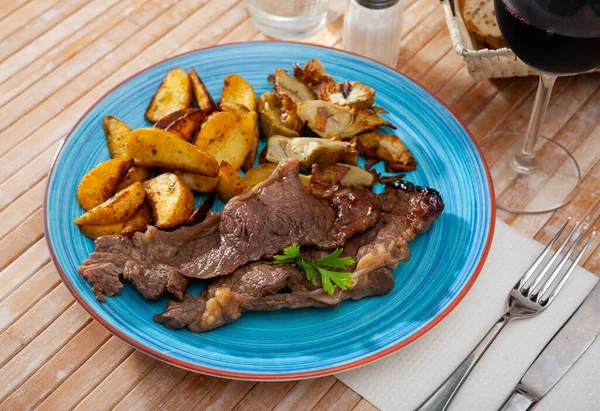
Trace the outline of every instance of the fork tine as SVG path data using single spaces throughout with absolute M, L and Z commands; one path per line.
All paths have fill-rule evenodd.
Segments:
M 533 292 L 551 268 L 554 263 L 575 232 L 581 223 L 577 222 L 573 228 L 569 232 L 549 261 L 545 266 L 540 273 L 536 278 L 531 286 L 524 290 L 527 297 L 533 294 Z
M 537 269 L 543 260 L 551 249 L 569 223 L 572 217 L 568 217 L 566 221 L 558 231 L 553 238 L 547 245 L 543 251 L 523 276 L 515 288 L 521 290 L 522 288 Z
M 563 267 L 569 259 L 569 258 L 580 242 L 582 238 L 587 231 L 588 227 L 584 227 L 571 246 L 561 260 L 550 276 L 546 281 L 541 290 L 532 294 L 533 298 L 531 299 L 535 302 L 539 299 L 536 297 L 542 297 L 550 287 L 555 279 L 561 271 Z
M 540 304 L 546 306 L 550 304 L 556 297 L 561 290 L 579 262 L 591 244 L 593 239 L 596 235 L 596 231 L 593 231 L 592 233 L 576 257 L 559 283 L 554 289 L 551 293 L 548 298 L 544 300 L 540 300 Z

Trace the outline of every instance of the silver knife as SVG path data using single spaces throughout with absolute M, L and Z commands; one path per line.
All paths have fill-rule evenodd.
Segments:
M 600 281 L 593 289 L 576 311 L 553 337 L 525 374 L 501 409 L 501 411 L 522 411 L 529 410 L 549 392 L 552 388 L 570 369 L 592 344 L 600 332 Z

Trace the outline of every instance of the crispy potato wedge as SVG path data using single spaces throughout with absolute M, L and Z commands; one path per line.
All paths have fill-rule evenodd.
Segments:
M 122 157 L 126 157 L 126 146 L 127 138 L 131 130 L 129 126 L 120 120 L 110 114 L 109 116 L 105 117 L 103 121 L 103 126 L 111 158 Z
M 180 171 L 178 170 L 173 172 L 183 180 L 188 187 L 194 191 L 205 193 L 209 193 L 215 191 L 217 185 L 218 177 L 209 177 L 202 175 L 186 172 Z
M 416 161 L 410 152 L 396 135 L 371 133 L 366 133 L 357 136 L 356 141 L 359 152 L 365 157 L 383 160 L 387 163 L 386 168 L 392 171 L 412 171 L 416 169 L 417 165 Z
M 118 185 L 124 178 L 133 164 L 133 160 L 126 157 L 118 157 L 101 163 L 88 172 L 82 179 L 77 190 L 77 199 L 82 208 L 89 210 L 99 205 L 111 197 L 117 190 Z
M 199 131 L 206 116 L 203 111 L 195 109 L 194 111 L 185 114 L 167 126 L 165 130 L 181 138 L 186 141 L 193 141 Z
M 247 188 L 243 178 L 227 161 L 221 161 L 219 168 L 219 176 L 216 190 L 217 194 L 222 201 L 226 203 L 232 198 L 247 190 Z
M 137 182 L 144 182 L 150 178 L 150 169 L 143 167 L 136 166 L 132 166 L 127 173 L 123 179 L 119 184 L 116 190 L 118 192 Z
M 152 210 L 156 227 L 163 228 L 169 228 L 184 223 L 193 211 L 194 207 L 194 196 L 190 189 L 179 177 L 172 173 L 165 173 L 147 181 L 143 185 Z
M 270 177 L 273 172 L 276 168 L 278 164 L 270 163 L 262 164 L 258 166 L 248 170 L 245 175 L 244 180 L 248 188 L 251 188 Z
M 129 157 L 133 158 L 135 166 L 152 167 L 163 167 L 188 171 L 190 172 L 214 177 L 218 175 L 218 162 L 209 154 L 195 146 L 166 131 L 151 127 L 136 129 L 129 134 L 127 145 L 127 152 Z
M 185 226 L 191 226 L 197 224 L 201 222 L 205 219 L 207 215 L 214 203 L 216 197 L 216 193 L 211 193 L 192 213 L 185 222 Z
M 202 126 L 195 143 L 198 148 L 204 149 L 214 141 L 217 140 L 222 140 L 226 131 L 237 122 L 241 118 L 237 114 L 230 112 L 219 112 L 211 115 Z
M 143 204 L 132 218 L 126 221 L 122 230 L 120 234 L 125 236 L 129 236 L 139 231 L 144 231 L 148 225 L 152 223 L 152 210 L 148 202 L 144 202 Z
M 176 111 L 172 113 L 168 114 L 155 123 L 154 127 L 162 129 L 166 129 L 172 122 L 187 114 L 199 110 L 194 108 L 187 108 L 185 109 Z
M 134 215 L 134 214 L 144 202 L 146 194 L 142 183 L 137 182 L 117 193 L 111 198 L 99 205 L 93 208 L 74 220 L 74 223 L 80 225 L 107 225 L 125 221 Z
M 247 114 L 225 130 L 224 134 L 217 134 L 211 135 L 203 129 L 199 135 L 195 145 L 202 147 L 219 162 L 226 161 L 233 168 L 237 171 L 241 168 L 248 154 L 253 147 L 258 133 L 256 119 L 257 121 L 257 113 L 253 111 Z
M 193 94 L 195 100 L 200 110 L 204 111 L 206 115 L 210 114 L 217 109 L 217 107 L 211 95 L 206 88 L 204 84 L 194 69 L 190 68 L 189 71 L 189 77 L 191 82 Z
M 119 234 L 124 235 L 130 235 L 135 232 L 144 230 L 151 221 L 152 217 L 151 210 L 148 204 L 144 202 L 144 203 L 134 215 L 133 217 L 126 221 L 112 224 L 102 225 L 85 224 L 79 226 L 82 233 L 89 238 L 94 239 L 94 240 L 102 236 Z
M 255 164 L 258 152 L 259 144 L 259 130 L 256 125 L 254 128 L 254 133 L 251 140 L 250 145 L 250 149 L 242 165 L 242 169 L 245 173 L 252 168 Z
M 191 82 L 186 72 L 181 68 L 176 68 L 169 71 L 164 78 L 150 102 L 144 116 L 151 122 L 155 123 L 167 115 L 176 111 L 185 109 L 192 106 L 192 91 Z
M 256 95 L 251 85 L 242 77 L 236 74 L 230 74 L 225 77 L 221 100 L 219 101 L 219 105 L 221 108 L 222 103 L 236 103 L 244 106 L 251 111 L 256 111 Z
M 123 229 L 125 225 L 125 221 L 111 224 L 101 225 L 88 224 L 80 225 L 79 226 L 80 231 L 87 237 L 93 240 L 103 236 L 120 234 Z
M 220 105 L 220 109 L 225 112 L 231 112 L 236 114 L 241 117 L 251 111 L 244 105 L 237 103 L 226 102 L 222 102 Z

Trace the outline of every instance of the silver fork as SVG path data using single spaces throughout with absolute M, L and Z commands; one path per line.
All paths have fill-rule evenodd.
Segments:
M 579 222 L 571 229 L 556 251 L 534 279 L 532 277 L 568 225 L 571 219 L 569 217 L 532 265 L 509 293 L 506 311 L 481 341 L 449 377 L 417 410 L 424 411 L 441 411 L 446 409 L 459 389 L 481 357 L 498 335 L 511 320 L 516 319 L 530 318 L 539 314 L 549 306 L 563 287 L 591 243 L 596 231 L 592 233 L 571 263 L 569 259 L 586 232 L 588 227 L 583 228 L 556 267 L 552 270 L 553 265 L 567 245 L 569 241 L 580 226 Z M 567 263 L 570 262 L 566 272 L 553 288 L 555 281 Z

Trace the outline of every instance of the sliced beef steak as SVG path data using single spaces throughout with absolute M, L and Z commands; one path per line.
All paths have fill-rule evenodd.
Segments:
M 79 274 L 94 285 L 93 290 L 99 300 L 103 300 L 102 292 L 111 296 L 121 289 L 120 276 L 130 280 L 147 298 L 158 298 L 166 289 L 181 299 L 188 282 L 181 276 L 205 279 L 227 275 L 250 262 L 274 255 L 282 249 L 295 243 L 320 249 L 329 249 L 343 246 L 353 235 L 363 232 L 376 224 L 380 213 L 374 195 L 367 190 L 346 188 L 329 194 L 327 198 L 317 198 L 305 192 L 298 178 L 298 161 L 290 160 L 281 163 L 271 177 L 248 192 L 231 200 L 220 214 L 212 214 L 202 223 L 168 232 L 150 226 L 145 233 L 136 233 L 131 239 L 118 235 L 99 238 L 96 242 L 96 252 L 81 264 Z
M 274 265 L 261 261 L 241 267 L 232 275 L 216 279 L 198 296 L 186 295 L 182 302 L 173 301 L 169 303 L 165 312 L 154 317 L 156 321 L 170 328 L 182 328 L 187 326 L 191 332 L 204 332 L 236 320 L 245 311 L 277 310 L 283 308 L 294 308 L 336 306 L 344 299 L 355 299 L 386 294 L 393 288 L 394 280 L 391 270 L 401 261 L 407 261 L 410 257 L 409 243 L 418 234 L 424 233 L 444 209 L 441 197 L 437 191 L 407 183 L 388 188 L 376 198 L 383 213 L 376 225 L 367 231 L 349 240 L 344 249 L 344 254 L 352 257 L 358 262 L 354 268 L 352 287 L 344 291 L 336 287 L 336 291 L 331 295 L 326 294 L 319 284 L 313 285 L 306 278 L 303 272 L 292 266 Z M 309 247 L 303 250 L 303 257 L 315 261 L 332 251 Z M 341 190 L 339 198 L 344 198 L 349 194 Z M 351 214 L 357 210 L 347 210 Z
M 369 296 L 384 295 L 393 288 L 394 280 L 390 270 L 386 268 L 376 270 L 365 277 L 360 287 L 346 291 L 339 291 L 331 295 L 307 281 L 304 273 L 291 266 L 274 265 L 260 261 L 240 268 L 232 275 L 216 279 L 198 296 L 186 294 L 183 301 L 170 301 L 164 314 L 155 315 L 154 319 L 169 328 L 176 329 L 186 327 L 192 332 L 205 332 L 234 321 L 245 311 L 270 311 L 285 308 L 298 308 L 336 306 L 344 299 L 358 299 Z M 278 293 L 286 288 L 289 292 Z

